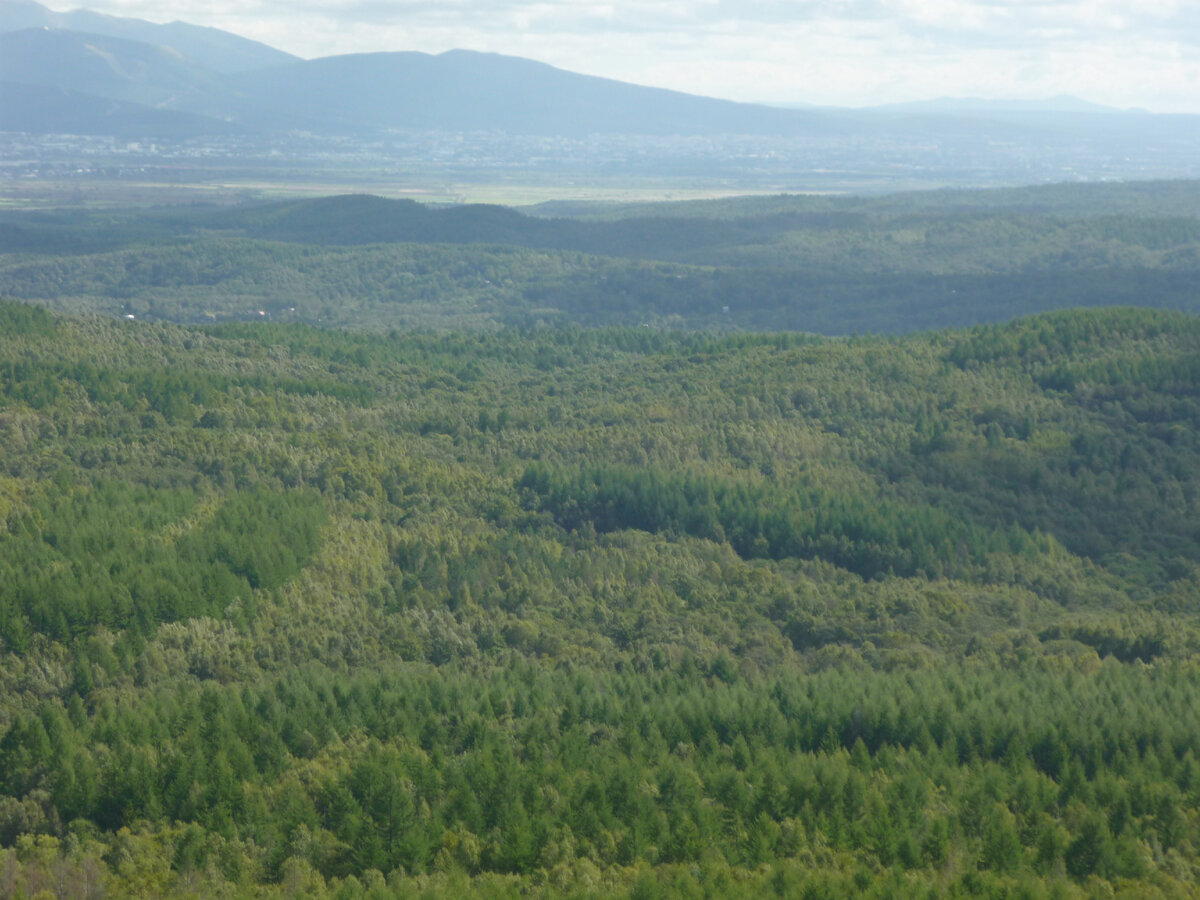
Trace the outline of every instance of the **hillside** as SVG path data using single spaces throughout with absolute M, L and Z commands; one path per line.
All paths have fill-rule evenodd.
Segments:
M 584 139 L 595 133 L 661 136 L 713 134 L 833 135 L 864 126 L 849 124 L 846 114 L 789 111 L 714 99 L 577 74 L 518 57 L 459 50 L 433 55 L 417 52 L 358 54 L 299 61 L 284 54 L 234 66 L 236 71 L 200 47 L 195 57 L 164 41 L 143 39 L 173 37 L 155 33 L 136 40 L 129 29 L 107 29 L 103 34 L 45 25 L 17 30 L 0 30 L 0 80 L 90 93 L 114 100 L 159 106 L 229 122 L 259 133 L 304 129 L 322 134 L 377 134 L 396 131 L 500 132 Z
M 785 196 L 632 207 L 605 211 L 540 209 L 536 216 L 497 206 L 426 207 L 409 200 L 348 196 L 214 209 L 0 213 L 0 233 L 9 252 L 0 256 L 0 293 L 70 311 L 83 310 L 184 322 L 264 319 L 380 330 L 398 327 L 487 328 L 502 325 L 662 325 L 724 330 L 797 330 L 835 335 L 857 332 L 900 333 L 1005 320 L 1037 312 L 1085 306 L 1133 305 L 1199 312 L 1200 238 L 1196 181 L 1121 185 L 1053 186 L 1006 191 L 941 191 L 870 198 Z
M 137 19 L 106 15 L 85 9 L 56 12 L 31 0 L 0 0 L 0 33 L 22 31 L 28 29 L 56 29 L 98 35 L 167 48 L 176 55 L 185 57 L 215 72 L 229 74 L 292 62 L 295 57 L 264 44 L 213 28 L 197 26 L 178 21 L 165 24 L 159 24 Z
M 131 103 L 58 87 L 31 85 L 0 81 L 0 112 L 7 130 L 33 133 L 44 131 L 61 134 L 72 134 L 82 131 L 134 140 L 151 135 L 161 139 L 187 139 L 199 135 L 226 135 L 239 133 L 236 127 L 210 118 L 171 110 L 158 109 L 139 103 Z
M 210 115 L 219 105 L 205 99 L 223 90 L 222 79 L 206 67 L 185 58 L 172 49 L 119 38 L 55 29 L 38 28 L 0 34 L 0 80 L 28 85 L 82 92 L 108 99 L 154 107 L 167 107 L 194 114 Z
M 814 112 L 801 113 L 703 97 L 578 74 L 519 57 L 455 50 L 435 55 L 413 52 L 342 55 L 295 63 L 241 75 L 236 84 L 257 115 L 321 123 L 322 128 L 344 131 L 393 129 L 502 132 L 583 137 L 593 134 L 681 135 L 736 133 L 792 135 L 808 132 L 845 132 L 837 116 Z
M 75 896 L 633 896 L 1020 897 L 1196 896 L 1200 839 L 1197 592 L 1200 588 L 1200 318 L 1143 309 L 1058 313 L 997 326 L 896 338 L 698 335 L 647 329 L 364 335 L 269 323 L 196 328 L 53 316 L 35 307 L 3 302 L 0 320 L 0 866 L 7 892 L 32 895 L 54 883 Z

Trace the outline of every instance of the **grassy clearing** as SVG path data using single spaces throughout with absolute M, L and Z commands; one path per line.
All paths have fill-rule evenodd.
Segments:
M 25 180 L 0 187 L 0 209 L 94 208 L 208 203 L 222 205 L 256 201 L 299 199 L 351 193 L 367 193 L 390 198 L 408 198 L 435 204 L 476 203 L 527 206 L 553 201 L 588 203 L 631 203 L 701 199 L 778 193 L 783 188 L 751 189 L 743 186 L 647 181 L 642 183 L 545 181 L 531 183 L 400 180 L 335 173 L 328 173 L 313 180 L 227 179 L 170 182 L 153 180 L 91 179 L 84 181 Z

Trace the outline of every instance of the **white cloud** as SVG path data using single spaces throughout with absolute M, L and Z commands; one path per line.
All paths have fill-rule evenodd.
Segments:
M 304 56 L 384 50 L 439 51 L 459 47 L 532 57 L 572 70 L 734 99 L 859 105 L 936 96 L 1045 97 L 1071 92 L 1096 101 L 1165 111 L 1200 111 L 1200 4 L 1178 0 L 710 0 L 524 0 L 244 0 L 95 0 L 92 9 L 158 21 L 178 19 L 226 29 Z

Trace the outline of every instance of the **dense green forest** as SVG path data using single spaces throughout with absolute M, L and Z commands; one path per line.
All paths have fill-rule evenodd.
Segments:
M 1194 181 L 1124 184 L 1061 185 L 994 191 L 940 191 L 873 197 L 786 196 L 610 208 L 549 205 L 524 212 L 483 204 L 431 209 L 414 201 L 348 196 L 223 208 L 97 209 L 0 213 L 0 295 L 46 304 L 54 309 L 190 323 L 262 319 L 371 330 L 553 325 L 686 327 L 710 330 L 794 330 L 825 334 L 896 333 L 1005 321 L 1022 315 L 1068 308 L 1127 305 L 1200 312 L 1200 225 Z
M 1050 313 L 1003 324 L 898 337 L 719 334 L 643 327 L 352 333 L 274 321 L 193 326 L 54 315 L 37 306 L 0 302 L 0 896 L 357 897 L 1198 897 L 1200 878 L 1200 319 L 1185 313 L 1128 308 Z

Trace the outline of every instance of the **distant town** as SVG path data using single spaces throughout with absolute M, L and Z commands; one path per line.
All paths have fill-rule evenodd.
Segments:
M 864 191 L 941 185 L 977 187 L 1045 182 L 1118 180 L 1200 176 L 1200 162 L 1189 142 L 1161 139 L 1130 152 L 1124 141 L 1054 140 L 1016 142 L 965 133 L 953 137 L 898 135 L 785 137 L 740 134 L 661 136 L 601 134 L 580 138 L 482 131 L 462 132 L 395 130 L 367 136 L 333 136 L 294 131 L 266 136 L 226 136 L 172 140 L 84 135 L 0 132 L 0 183 L 44 179 L 56 180 L 125 179 L 165 182 L 202 178 L 218 169 L 225 178 L 303 177 L 315 171 L 340 170 L 345 175 L 368 170 L 376 177 L 430 176 L 502 178 L 509 175 L 603 178 L 654 177 L 729 182 L 744 188 L 789 191 Z

